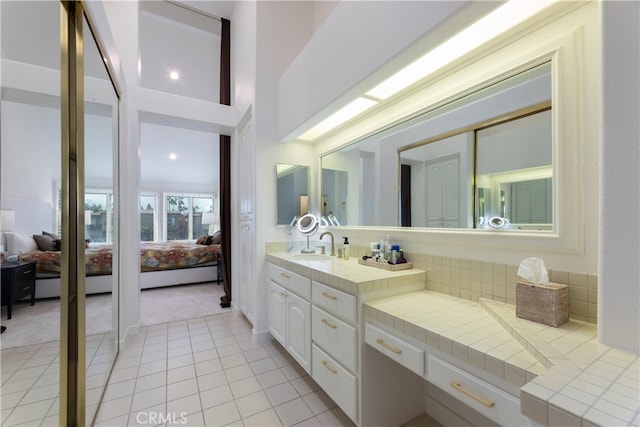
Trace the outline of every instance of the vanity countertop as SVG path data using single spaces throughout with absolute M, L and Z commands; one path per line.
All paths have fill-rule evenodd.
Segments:
M 267 261 L 327 285 L 355 295 L 414 284 L 424 286 L 426 279 L 426 271 L 414 268 L 404 270 L 392 271 L 359 264 L 357 258 L 353 257 L 347 260 L 340 258 L 314 254 L 308 255 L 298 253 L 282 252 L 267 253 Z
M 430 291 L 417 291 L 366 302 L 364 312 L 365 319 L 385 325 L 401 336 L 407 336 L 469 364 L 520 388 L 521 407 L 523 414 L 544 425 L 565 425 L 638 426 L 640 422 L 640 360 L 638 356 L 598 344 L 596 325 L 572 320 L 558 328 L 551 327 L 515 317 L 515 306 L 481 298 L 478 303 Z

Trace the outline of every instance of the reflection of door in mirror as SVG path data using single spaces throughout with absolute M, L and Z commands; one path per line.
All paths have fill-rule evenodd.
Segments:
M 276 185 L 277 207 L 277 225 L 287 225 L 291 224 L 294 217 L 300 217 L 309 212 L 308 200 L 309 188 L 309 168 L 306 166 L 283 164 L 276 164 Z
M 529 167 L 523 159 L 533 161 L 548 168 L 547 175 L 533 176 L 526 179 L 551 177 L 551 113 L 545 120 L 546 131 L 542 133 L 533 125 L 534 135 L 517 135 L 523 129 L 510 133 L 505 131 L 501 143 L 482 143 L 482 136 L 492 132 L 491 127 L 537 111 L 551 108 L 552 84 L 551 62 L 547 61 L 526 70 L 516 70 L 513 75 L 503 78 L 473 92 L 451 97 L 452 101 L 441 105 L 434 105 L 394 126 L 380 131 L 342 148 L 322 156 L 322 169 L 346 171 L 350 176 L 348 199 L 349 208 L 348 225 L 356 225 L 425 227 L 429 226 L 469 228 L 478 226 L 482 218 L 505 215 L 499 214 L 499 184 L 483 174 L 516 172 Z M 431 220 L 427 220 L 427 177 L 426 162 L 444 157 L 459 154 L 457 199 L 440 200 L 439 204 L 429 203 Z M 477 188 L 484 188 L 484 215 L 478 215 Z M 437 210 L 446 205 L 452 214 L 458 202 L 457 215 L 436 216 Z M 327 206 L 334 202 L 323 180 L 323 193 L 328 196 Z M 391 163 L 389 156 L 395 149 L 400 161 Z M 390 201 L 393 197 L 399 204 L 393 206 Z M 446 191 L 447 195 L 457 193 Z
M 322 210 L 325 217 L 335 216 L 339 224 L 344 225 L 348 224 L 347 216 L 348 178 L 348 172 L 340 170 L 326 169 L 322 168 L 322 181 L 323 203 Z
M 460 199 L 459 154 L 445 158 L 432 160 L 427 162 L 427 195 L 426 199 L 427 227 L 448 228 L 455 228 L 459 227 L 460 219 L 459 211 Z
M 552 213 L 552 140 L 551 109 L 537 112 L 482 129 L 477 132 L 477 176 L 476 183 L 478 190 L 476 194 L 478 211 L 477 226 L 482 226 L 484 220 L 495 215 L 509 220 L 515 229 L 534 229 L 539 230 L 550 229 L 553 222 Z M 480 189 L 490 189 L 495 198 L 490 205 L 498 208 L 490 211 L 485 203 L 484 215 L 479 209 Z M 485 192 L 483 199 L 488 199 Z
M 500 186 L 504 196 L 504 217 L 509 218 L 513 224 L 549 224 L 552 222 L 551 199 L 551 178 L 533 180 L 503 183 Z

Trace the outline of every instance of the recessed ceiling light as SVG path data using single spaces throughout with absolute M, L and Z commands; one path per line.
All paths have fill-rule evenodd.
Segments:
M 175 160 L 177 159 L 177 155 L 175 153 L 171 153 L 170 152 L 169 157 L 171 160 Z
M 178 80 L 179 78 L 180 77 L 178 72 L 176 71 L 171 71 L 169 75 L 172 80 Z

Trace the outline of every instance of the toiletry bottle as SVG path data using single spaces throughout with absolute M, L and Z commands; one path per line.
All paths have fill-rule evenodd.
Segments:
M 385 251 L 385 245 L 384 238 L 381 238 L 379 245 L 379 260 L 382 261 L 384 260 L 386 252 Z
M 386 262 L 391 261 L 391 252 L 392 250 L 390 242 L 389 235 L 387 235 L 387 238 L 385 244 L 385 260 L 388 261 Z
M 398 255 L 399 249 L 400 251 L 399 245 L 395 244 L 391 246 L 392 255 L 391 253 L 391 262 L 394 264 L 396 264 L 398 259 Z
M 349 246 L 348 237 L 343 237 L 344 241 L 343 246 L 343 256 L 344 260 L 348 260 L 349 258 Z

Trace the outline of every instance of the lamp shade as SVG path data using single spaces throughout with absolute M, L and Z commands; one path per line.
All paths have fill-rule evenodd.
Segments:
M 214 224 L 215 219 L 214 214 L 215 213 L 209 212 L 206 212 L 202 213 L 202 224 Z
M 0 210 L 0 231 L 9 232 L 14 231 L 15 225 L 15 211 L 11 210 Z

